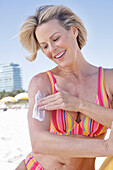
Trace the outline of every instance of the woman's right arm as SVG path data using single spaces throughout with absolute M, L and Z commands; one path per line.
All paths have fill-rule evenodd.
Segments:
M 113 147 L 113 143 L 109 140 L 105 141 L 101 139 L 93 139 L 89 138 L 85 139 L 79 138 L 77 136 L 73 138 L 72 136 L 63 136 L 65 135 L 60 136 L 49 132 L 51 112 L 49 111 L 45 111 L 49 113 L 45 113 L 45 120 L 41 122 L 41 121 L 32 118 L 33 109 L 35 102 L 35 95 L 39 89 L 43 95 L 44 92 L 48 96 L 50 92 L 50 83 L 47 78 L 46 75 L 38 75 L 32 79 L 30 83 L 28 92 L 29 98 L 29 104 L 28 119 L 30 136 L 32 148 L 32 152 L 35 154 L 41 154 L 68 157 L 95 157 L 99 156 L 103 157 L 104 156 L 113 155 Z M 110 149 L 109 147 L 110 144 Z

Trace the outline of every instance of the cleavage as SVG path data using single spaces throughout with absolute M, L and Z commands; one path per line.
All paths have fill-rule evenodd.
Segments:
M 84 119 L 85 115 L 83 113 L 79 112 L 68 112 L 73 119 L 74 120 L 78 123 L 79 123 Z

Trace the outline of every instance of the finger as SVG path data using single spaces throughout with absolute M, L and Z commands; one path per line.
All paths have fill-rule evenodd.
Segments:
M 45 106 L 57 105 L 61 105 L 62 101 L 63 100 L 59 99 L 57 100 L 56 100 L 49 102 L 38 105 L 36 106 L 40 107 Z
M 58 94 L 60 93 L 55 93 L 57 94 L 53 94 L 45 97 L 38 100 L 38 104 L 40 105 L 49 103 L 50 102 L 55 101 L 59 99 L 59 95 Z
M 53 103 L 41 106 L 42 107 L 38 107 L 39 110 L 56 110 L 61 108 L 61 102 L 57 103 L 54 103 L 53 105 Z
M 60 109 L 60 106 L 59 105 L 55 105 L 53 106 L 52 104 L 51 106 L 47 106 L 46 105 L 45 110 L 55 110 Z

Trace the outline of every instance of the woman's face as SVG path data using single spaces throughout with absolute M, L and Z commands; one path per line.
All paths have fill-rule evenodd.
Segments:
M 57 64 L 62 67 L 67 67 L 73 63 L 76 57 L 77 52 L 77 48 L 79 48 L 77 43 L 76 38 L 78 34 L 78 30 L 75 28 L 74 27 L 69 30 L 67 30 L 60 25 L 58 21 L 59 20 L 54 19 L 49 21 L 46 23 L 41 24 L 43 25 L 38 26 L 35 33 L 38 41 L 43 52 L 46 56 Z

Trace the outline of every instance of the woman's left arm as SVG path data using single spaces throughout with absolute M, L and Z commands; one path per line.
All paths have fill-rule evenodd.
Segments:
M 91 102 L 88 102 L 84 100 L 81 100 L 80 104 L 79 105 L 79 111 L 90 117 L 96 121 L 104 125 L 109 128 L 110 128 L 113 120 L 113 69 L 108 69 L 110 70 L 107 70 L 106 74 L 106 78 L 108 89 L 109 89 L 110 101 L 112 108 L 108 108 L 95 104 Z
M 107 108 L 104 107 L 85 100 L 71 95 L 69 93 L 62 91 L 56 84 L 55 86 L 56 88 L 59 92 L 55 94 L 53 94 L 44 98 L 40 100 L 38 106 L 40 110 L 44 110 L 42 109 L 49 110 L 53 110 L 60 109 L 77 112 L 80 112 L 86 115 L 96 121 L 104 125 L 109 128 L 110 128 L 113 120 L 113 109 Z M 113 70 L 111 75 L 110 73 L 110 92 L 112 97 L 112 101 L 110 102 L 113 102 Z
M 113 109 L 109 108 L 106 108 L 102 106 L 95 104 L 91 102 L 88 102 L 84 100 L 83 99 L 80 103 L 79 110 L 79 112 L 81 112 L 94 120 L 100 123 L 109 128 L 110 128 L 113 120 Z

